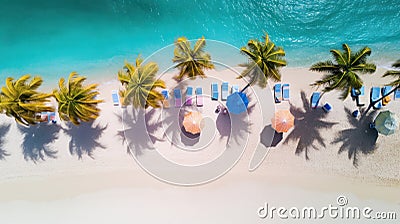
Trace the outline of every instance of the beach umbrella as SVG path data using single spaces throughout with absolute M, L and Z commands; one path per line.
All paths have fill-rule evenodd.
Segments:
M 229 112 L 233 114 L 239 114 L 244 112 L 248 109 L 247 108 L 249 101 L 245 93 L 239 92 L 235 92 L 227 97 L 227 100 L 226 105 L 228 109 Z
M 277 111 L 271 121 L 272 121 L 272 127 L 279 133 L 286 132 L 294 126 L 294 117 L 290 112 L 289 110 L 280 110 L 278 111 Z
M 376 118 L 374 124 L 375 122 L 375 127 L 378 132 L 385 135 L 390 135 L 394 133 L 398 129 L 399 125 L 399 120 L 397 116 L 393 113 L 389 111 L 384 111 L 380 113 L 379 114 Z
M 202 120 L 203 118 L 200 112 L 194 111 L 187 113 L 184 117 L 183 124 L 185 131 L 190 133 L 193 134 L 198 134 L 201 132 L 202 126 Z

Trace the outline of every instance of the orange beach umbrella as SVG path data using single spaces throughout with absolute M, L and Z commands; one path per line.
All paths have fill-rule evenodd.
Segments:
M 200 112 L 195 111 L 187 113 L 184 117 L 183 124 L 183 125 L 186 131 L 192 134 L 197 134 L 201 132 L 202 124 L 201 125 L 202 121 L 203 118 Z
M 294 125 L 294 117 L 290 112 L 289 110 L 281 110 L 277 111 L 271 121 L 272 121 L 272 127 L 279 133 L 284 132 L 288 132 Z

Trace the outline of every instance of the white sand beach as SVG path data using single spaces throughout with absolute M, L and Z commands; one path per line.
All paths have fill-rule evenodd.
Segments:
M 204 107 L 200 109 L 207 121 L 200 140 L 196 142 L 183 142 L 178 128 L 167 134 L 162 122 L 168 118 L 157 119 L 177 110 L 173 108 L 151 111 L 153 119 L 162 123 L 154 130 L 154 143 L 142 140 L 143 127 L 133 125 L 125 133 L 127 140 L 123 141 L 121 131 L 130 125 L 120 121 L 122 109 L 112 105 L 111 90 L 121 88 L 116 79 L 103 80 L 99 88 L 105 103 L 100 105 L 102 112 L 100 118 L 93 124 L 75 128 L 61 122 L 56 125 L 36 127 L 32 130 L 21 130 L 12 119 L 2 115 L 0 125 L 5 134 L 0 139 L 0 147 L 7 155 L 0 162 L 0 223 L 131 223 L 136 222 L 151 223 L 281 223 L 285 220 L 277 218 L 271 220 L 258 218 L 257 209 L 267 203 L 273 206 L 295 207 L 313 206 L 320 208 L 330 204 L 337 205 L 336 198 L 342 195 L 347 197 L 349 206 L 372 207 L 374 211 L 397 212 L 397 220 L 379 220 L 383 223 L 397 223 L 400 218 L 400 132 L 387 136 L 379 135 L 375 141 L 368 138 L 372 135 L 368 127 L 369 117 L 360 123 L 349 114 L 357 107 L 350 97 L 344 102 L 338 99 L 340 93 L 334 92 L 325 94 L 320 103 L 330 102 L 334 109 L 327 114 L 320 108 L 313 110 L 305 108 L 314 89 L 308 85 L 320 78 L 320 74 L 314 73 L 305 68 L 283 68 L 282 73 L 282 83 L 290 83 L 290 102 L 274 104 L 271 99 L 257 98 L 275 110 L 288 109 L 295 111 L 295 127 L 283 135 L 283 139 L 275 146 L 270 148 L 267 157 L 255 171 L 249 172 L 249 164 L 260 139 L 260 132 L 263 128 L 263 115 L 258 99 L 250 96 L 251 111 L 243 122 L 243 129 L 236 129 L 238 138 L 230 134 L 224 135 L 215 125 L 218 118 L 214 111 L 218 102 L 205 98 Z M 243 156 L 226 174 L 209 183 L 184 187 L 163 182 L 148 174 L 127 151 L 127 143 L 135 157 L 145 163 L 150 161 L 155 150 L 170 161 L 191 166 L 204 164 L 216 158 L 227 150 L 226 146 L 229 141 L 244 148 Z M 208 79 L 187 80 L 179 85 L 202 86 L 205 94 L 210 94 L 210 83 L 218 79 L 243 87 L 246 83 L 242 80 L 237 80 L 231 70 L 207 71 Z M 375 74 L 362 76 L 367 91 L 364 103 L 368 104 L 369 89 L 373 86 L 381 87 L 390 80 L 381 77 L 384 69 L 379 69 Z M 322 223 L 376 223 L 375 220 L 347 220 L 326 218 Z M 390 102 L 383 110 L 400 111 L 400 100 Z M 175 74 L 164 74 L 170 91 L 178 84 L 170 78 Z M 41 159 L 36 150 L 39 144 L 47 147 Z M 172 179 L 187 176 L 177 171 L 170 174 Z M 272 83 L 265 90 L 267 96 L 272 96 Z M 304 219 L 298 223 L 316 223 L 319 221 Z M 75 146 L 69 150 L 72 138 Z M 179 148 L 187 146 L 187 151 Z M 157 160 L 152 165 L 157 168 Z M 300 97 L 303 91 L 305 100 Z M 194 147 L 198 151 L 189 151 Z M 34 140 L 30 140 L 34 132 Z

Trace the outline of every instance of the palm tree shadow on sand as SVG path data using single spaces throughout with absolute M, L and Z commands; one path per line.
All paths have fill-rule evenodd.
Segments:
M 61 129 L 59 125 L 51 124 L 47 124 L 41 123 L 43 124 L 39 124 L 32 126 L 26 127 L 18 124 L 18 129 L 23 135 L 23 140 L 21 144 L 23 151 L 24 159 L 28 161 L 29 159 L 35 163 L 40 160 L 45 161 L 47 157 L 53 159 L 57 158 L 57 151 L 51 148 L 50 144 L 54 142 L 58 139 L 60 130 Z
M 169 139 L 170 143 L 171 146 L 175 144 L 177 145 L 179 140 L 187 138 L 186 137 L 186 136 L 183 132 L 183 124 L 184 116 L 187 111 L 184 107 L 180 108 L 175 108 L 171 107 L 171 108 L 164 110 L 163 111 L 163 117 L 162 117 L 164 125 L 165 130 L 164 135 L 165 136 Z M 192 143 L 183 142 L 183 144 L 187 144 L 189 145 Z
M 358 120 L 351 115 L 351 109 L 345 108 L 346 113 L 348 122 L 350 123 L 352 127 L 345 130 L 340 131 L 332 142 L 332 144 L 337 144 L 341 143 L 338 154 L 348 151 L 348 158 L 353 160 L 353 164 L 356 168 L 358 165 L 358 156 L 359 152 L 365 154 L 369 154 L 374 152 L 377 147 L 376 142 L 378 137 L 378 133 L 376 129 L 368 127 L 373 120 L 377 112 L 373 111 L 364 117 L 362 119 Z
M 298 155 L 304 152 L 306 160 L 309 160 L 309 156 L 308 153 L 311 148 L 318 150 L 317 143 L 322 147 L 326 147 L 324 140 L 321 135 L 321 130 L 328 129 L 338 123 L 330 122 L 322 120 L 328 115 L 323 110 L 319 109 L 312 109 L 309 100 L 308 100 L 304 91 L 301 91 L 301 97 L 303 104 L 303 108 L 298 108 L 291 104 L 290 105 L 290 112 L 294 115 L 295 119 L 294 128 L 290 134 L 288 135 L 283 143 L 286 144 L 297 141 L 298 142 L 296 147 L 295 154 Z
M 6 135 L 9 131 L 11 126 L 10 124 L 4 125 L 4 124 L 0 126 L 0 160 L 4 160 L 5 158 L 5 157 L 10 155 L 3 147 L 5 141 L 4 139 Z
M 71 155 L 77 155 L 78 159 L 82 159 L 83 155 L 87 155 L 93 159 L 94 159 L 93 152 L 98 148 L 105 149 L 105 146 L 100 143 L 99 140 L 106 129 L 108 125 L 102 126 L 99 124 L 95 125 L 93 121 L 91 122 L 83 122 L 78 126 L 71 124 L 73 123 L 68 123 L 66 129 L 62 130 L 71 138 L 69 144 L 69 151 Z
M 124 130 L 120 130 L 116 133 L 122 141 L 122 143 L 127 145 L 126 149 L 128 154 L 135 156 L 142 155 L 145 149 L 150 149 L 154 148 L 153 144 L 157 141 L 164 141 L 156 136 L 156 132 L 161 128 L 161 124 L 159 119 L 155 118 L 156 109 L 150 109 L 147 113 L 143 108 L 138 111 L 134 111 L 132 108 L 132 113 L 124 112 L 123 116 L 116 114 L 118 118 L 124 125 Z

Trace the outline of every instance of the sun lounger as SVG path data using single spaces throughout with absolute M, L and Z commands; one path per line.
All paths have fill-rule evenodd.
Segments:
M 232 93 L 239 92 L 239 86 L 237 85 L 233 85 L 231 89 L 231 91 Z
M 313 92 L 312 96 L 311 97 L 311 108 L 313 108 L 313 109 L 317 108 L 317 107 L 319 103 L 321 93 L 319 92 Z
M 363 106 L 365 104 L 361 102 L 363 100 L 359 98 L 362 97 L 362 99 L 365 95 L 365 87 L 363 86 L 359 89 L 352 88 L 351 91 L 351 97 L 357 101 L 357 105 L 359 106 Z
M 211 86 L 211 96 L 212 100 L 218 100 L 218 94 L 219 96 L 218 88 L 218 84 L 216 83 L 212 83 Z
M 359 114 L 359 110 L 356 110 L 352 112 L 352 116 L 356 118 L 357 118 Z
M 190 106 L 192 105 L 193 89 L 193 87 L 189 87 L 191 86 L 187 87 L 186 94 L 186 96 L 185 105 Z
M 290 98 L 290 85 L 288 84 L 283 84 L 282 87 L 282 91 L 283 99 L 284 101 L 288 101 Z
M 356 95 L 355 99 L 356 99 L 357 106 L 364 106 L 365 104 L 365 88 L 363 85 L 359 90 L 359 91 L 354 90 Z
M 398 89 L 394 92 L 394 99 L 396 100 L 400 100 L 400 88 Z
M 119 106 L 120 104 L 120 100 L 119 95 L 117 90 L 112 90 L 112 97 L 113 105 L 115 106 Z
M 196 104 L 198 107 L 202 107 L 203 105 L 203 98 L 202 93 L 203 95 L 203 91 L 202 87 L 197 87 L 196 90 Z
M 175 89 L 174 90 L 175 106 L 176 107 L 181 107 L 182 105 L 182 97 L 181 90 L 177 88 Z
M 45 123 L 49 122 L 49 113 L 47 112 L 41 112 L 40 115 L 40 122 L 47 122 Z
M 57 121 L 56 117 L 56 113 L 54 112 L 42 112 L 37 114 L 36 115 L 37 119 L 39 119 L 39 122 L 42 123 L 50 123 L 48 122 L 56 123 Z
M 164 98 L 162 104 L 163 102 L 163 106 L 164 108 L 168 108 L 170 107 L 169 100 L 169 94 L 167 89 L 163 89 L 161 92 L 161 94 L 162 94 Z
M 332 110 L 332 105 L 327 102 L 327 104 L 326 102 L 322 108 L 324 111 L 328 113 L 329 112 Z
M 352 88 L 351 91 L 351 97 L 363 96 L 364 95 L 364 91 L 365 87 L 363 85 L 361 88 L 357 90 L 358 89 Z
M 280 83 L 276 83 L 278 84 L 275 84 L 274 89 L 274 95 L 275 103 L 280 103 L 282 99 L 282 88 Z
M 56 113 L 54 112 L 49 112 L 49 122 L 52 122 L 53 124 L 57 123 L 56 117 Z
M 381 89 L 378 87 L 372 87 L 371 90 L 370 101 L 373 102 L 377 101 L 381 96 Z M 376 103 L 375 103 L 373 107 L 375 108 L 373 109 L 380 109 L 382 106 L 382 102 L 380 101 Z
M 351 91 L 351 97 L 357 97 L 358 95 L 355 88 L 352 88 Z
M 391 86 L 384 86 L 382 89 L 382 97 L 385 96 L 387 96 L 382 99 L 382 105 L 385 106 L 389 103 L 391 99 L 389 95 L 388 96 L 389 92 L 393 89 L 392 88 Z
M 228 82 L 223 82 L 221 86 L 221 100 L 226 101 L 229 93 L 229 89 Z

